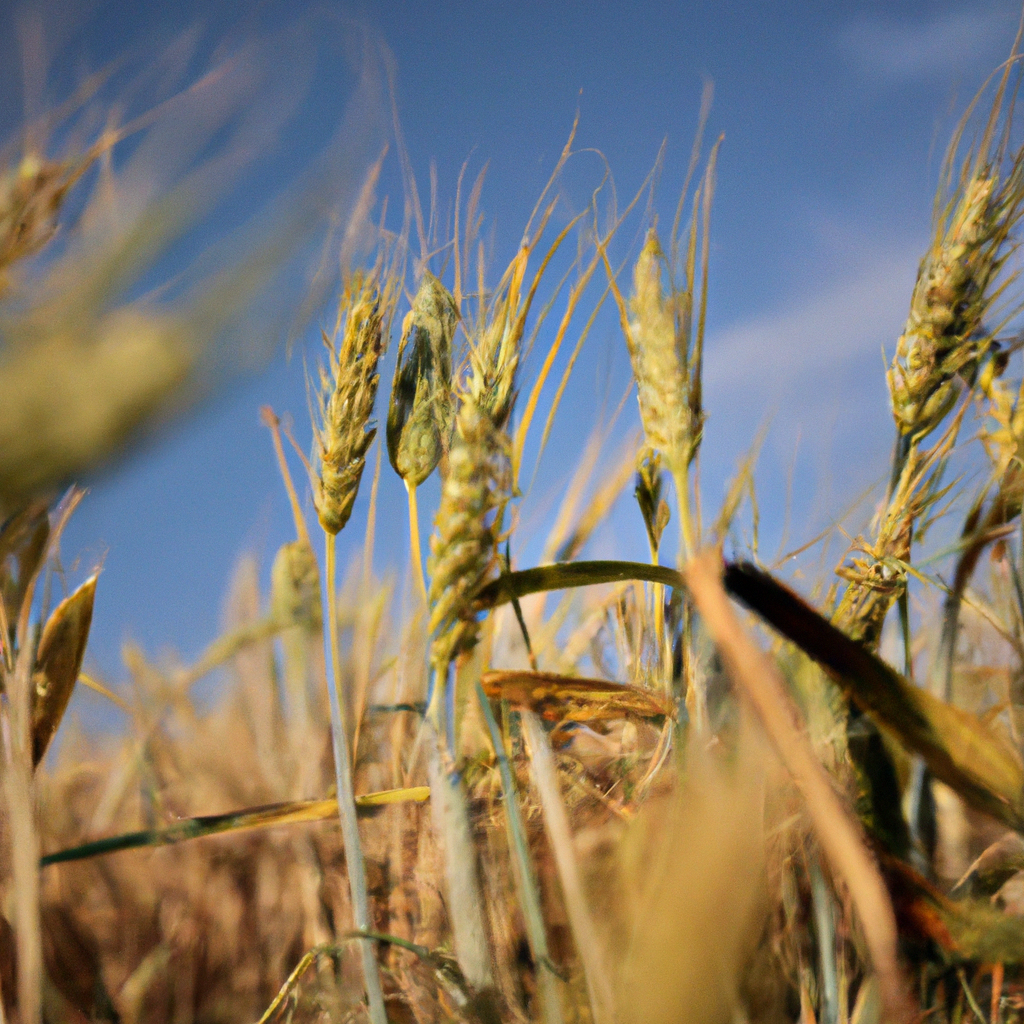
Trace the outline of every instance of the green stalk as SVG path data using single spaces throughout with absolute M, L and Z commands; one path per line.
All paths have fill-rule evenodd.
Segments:
M 423 600 L 425 607 L 429 602 L 423 568 L 420 538 L 416 485 L 405 479 L 405 483 L 408 499 L 408 507 L 410 534 L 410 547 L 413 570 L 419 593 Z
M 456 958 L 464 976 L 476 993 L 482 994 L 493 988 L 490 954 L 477 865 L 477 853 L 473 838 L 463 781 L 452 765 L 449 744 L 428 715 L 419 735 L 427 734 L 429 776 L 432 818 L 444 853 L 447 879 L 448 912 L 451 923 Z
M 280 826 L 288 824 L 314 822 L 336 817 L 338 813 L 337 798 L 317 800 L 292 801 L 249 808 L 223 814 L 199 816 L 181 820 L 166 828 L 137 831 L 100 839 L 42 856 L 39 863 L 40 869 L 55 864 L 87 859 L 126 850 L 174 844 L 213 835 Z M 421 786 L 379 792 L 356 797 L 357 808 L 373 809 L 392 803 L 411 801 L 422 802 L 429 798 L 429 787 Z
M 561 1024 L 562 1019 L 560 997 L 547 943 L 547 937 L 536 875 L 531 861 L 514 779 L 506 754 L 502 736 L 489 701 L 478 681 L 476 685 L 477 694 L 495 753 L 504 794 L 503 802 L 514 861 L 517 868 L 516 875 L 528 939 L 536 968 L 543 1020 L 548 1024 Z
M 356 804 L 353 785 L 351 757 L 340 693 L 341 668 L 336 595 L 336 535 L 325 531 L 327 606 L 327 636 L 329 644 L 328 671 L 328 690 L 337 791 L 337 802 L 343 837 L 355 925 L 358 931 L 370 931 L 370 918 L 364 860 L 359 836 Z M 387 1024 L 375 947 L 371 942 L 363 942 L 360 948 L 371 1024 Z
M 690 505 L 689 485 L 688 476 L 685 470 L 681 472 L 673 470 L 672 475 L 677 498 L 680 522 L 680 563 L 684 564 L 694 555 L 696 543 Z
M 559 876 L 574 942 L 582 963 L 590 1004 L 591 1015 L 595 1024 L 611 1024 L 615 1019 L 614 1002 L 607 963 L 590 914 L 573 845 L 572 835 L 548 738 L 539 718 L 530 710 L 524 708 L 520 714 L 530 753 L 531 772 L 540 797 L 546 829 Z
M 687 697 L 687 710 L 697 734 L 706 731 L 708 723 L 706 694 L 702 690 L 698 692 L 690 671 L 690 655 L 692 644 L 692 618 L 688 604 L 683 606 L 682 613 L 682 636 L 681 640 L 682 660 L 682 694 Z M 673 471 L 673 477 L 680 517 L 680 547 L 677 563 L 681 570 L 696 552 L 690 505 L 688 468 L 681 472 Z

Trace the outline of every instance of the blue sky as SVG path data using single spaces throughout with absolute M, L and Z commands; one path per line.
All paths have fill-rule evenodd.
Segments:
M 892 434 L 880 349 L 891 351 L 904 319 L 918 261 L 927 244 L 932 198 L 945 145 L 963 107 L 1010 48 L 1020 11 L 1016 3 L 694 2 L 633 4 L 392 2 L 347 8 L 344 20 L 327 7 L 255 3 L 240 23 L 236 4 L 111 2 L 93 4 L 71 23 L 43 7 L 41 20 L 61 58 L 54 95 L 82 68 L 96 69 L 124 52 L 137 61 L 197 26 L 208 49 L 247 31 L 273 33 L 285 22 L 323 26 L 312 85 L 280 145 L 224 205 L 224 222 L 262 204 L 293 167 L 308 162 L 333 131 L 352 81 L 344 62 L 345 42 L 361 23 L 387 45 L 397 70 L 397 104 L 411 161 L 422 190 L 435 160 L 442 205 L 451 205 L 459 169 L 468 158 L 471 174 L 489 162 L 482 203 L 498 266 L 510 256 L 579 110 L 578 145 L 602 151 L 623 197 L 638 188 L 667 140 L 655 207 L 664 225 L 670 222 L 688 158 L 705 79 L 715 84 L 708 136 L 724 133 L 713 217 L 703 484 L 707 508 L 713 514 L 730 473 L 761 425 L 769 427 L 757 474 L 765 549 L 770 554 L 782 531 L 792 466 L 792 544 L 804 539 L 886 471 Z M 289 537 L 289 515 L 258 409 L 265 402 L 295 417 L 300 436 L 308 439 L 302 353 L 317 358 L 315 339 L 255 372 L 234 377 L 203 408 L 94 481 L 65 537 L 64 556 L 103 565 L 89 659 L 108 679 L 121 679 L 118 646 L 130 636 L 152 653 L 169 646 L 191 659 L 218 633 L 226 584 L 239 555 L 251 549 L 267 567 L 277 546 Z M 533 497 L 554 495 L 607 396 L 613 405 L 629 380 L 624 345 L 610 314 L 593 331 Z M 401 568 L 405 550 L 404 495 L 384 460 L 377 566 Z M 0 135 L 13 133 L 23 105 L 8 7 L 0 25 Z M 627 502 L 597 548 L 642 557 L 638 518 Z M 564 212 L 584 202 L 601 169 L 596 157 L 581 155 L 566 174 Z M 346 542 L 361 544 L 369 474 Z M 385 173 L 386 190 L 399 200 L 400 183 L 394 159 Z M 300 71 L 284 60 L 268 76 L 283 82 Z M 638 420 L 632 401 L 622 419 L 622 434 Z M 634 218 L 622 253 L 646 225 Z

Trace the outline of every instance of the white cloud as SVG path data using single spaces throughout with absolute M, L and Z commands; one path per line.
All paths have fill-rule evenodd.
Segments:
M 813 387 L 815 394 L 804 394 L 805 399 L 837 394 L 855 364 L 873 358 L 882 373 L 881 345 L 891 351 L 905 317 L 923 243 L 887 248 L 869 260 L 846 260 L 852 268 L 848 275 L 824 283 L 813 295 L 797 299 L 781 309 L 716 333 L 707 339 L 705 375 L 706 389 L 734 401 L 740 394 L 761 395 L 760 409 L 769 402 Z
M 865 78 L 895 84 L 936 77 L 946 79 L 988 68 L 1008 54 L 1019 11 L 986 7 L 964 7 L 924 20 L 911 21 L 904 19 L 863 16 L 849 23 L 837 35 L 838 48 Z

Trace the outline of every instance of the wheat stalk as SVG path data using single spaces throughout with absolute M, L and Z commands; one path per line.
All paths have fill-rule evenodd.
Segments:
M 367 426 L 373 411 L 379 377 L 376 367 L 385 345 L 384 325 L 387 297 L 382 297 L 375 275 L 354 275 L 346 284 L 341 305 L 346 311 L 343 334 L 337 349 L 324 333 L 329 365 L 321 370 L 320 422 L 315 431 L 320 470 L 313 480 L 314 503 L 325 536 L 329 683 L 328 688 L 339 812 L 346 851 L 346 864 L 356 929 L 367 932 L 371 926 L 364 859 L 359 834 L 348 732 L 340 691 L 341 661 L 337 613 L 336 536 L 350 519 L 365 463 L 366 454 L 376 432 Z M 368 940 L 361 943 L 362 965 L 372 1024 L 387 1024 L 374 944 Z

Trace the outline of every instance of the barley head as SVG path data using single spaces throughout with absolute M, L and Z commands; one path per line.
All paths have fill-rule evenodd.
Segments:
M 685 291 L 670 290 L 667 297 L 662 286 L 665 258 L 655 231 L 651 228 L 637 262 L 634 274 L 634 288 L 630 303 L 631 320 L 625 333 L 637 387 L 641 418 L 648 447 L 662 455 L 673 473 L 685 471 L 699 443 L 702 422 L 692 422 L 688 357 L 690 329 L 690 305 Z
M 366 429 L 372 416 L 379 378 L 378 363 L 384 348 L 384 302 L 375 278 L 356 275 L 346 287 L 344 301 L 347 311 L 340 346 L 323 334 L 328 354 L 328 367 L 321 367 L 320 427 L 315 431 L 321 472 L 313 481 L 315 506 L 323 529 L 331 535 L 339 533 L 350 517 L 365 464 L 365 457 L 376 433 L 375 428 Z
M 933 242 L 920 267 L 911 300 L 910 312 L 887 375 L 894 417 L 900 434 L 920 439 L 928 434 L 945 418 L 962 392 L 961 380 L 973 381 L 981 358 L 992 346 L 992 331 L 983 323 L 1004 286 L 999 285 L 1000 273 L 1014 245 L 1011 236 L 1024 211 L 1024 183 L 1021 176 L 1021 154 L 1017 154 L 1010 171 L 1002 180 L 993 166 L 986 164 L 965 170 L 955 196 L 937 219 Z
M 523 283 L 529 251 L 524 244 L 508 269 L 505 289 L 470 344 L 470 373 L 466 388 L 480 410 L 486 414 L 495 428 L 502 431 L 506 428 L 517 394 L 515 384 L 520 358 L 520 349 L 524 327 L 525 309 L 521 301 Z
M 394 469 L 410 486 L 419 486 L 433 471 L 450 442 L 454 416 L 452 388 L 452 345 L 459 313 L 452 296 L 440 281 L 426 271 L 411 308 L 403 324 L 387 422 L 387 441 L 389 458 Z
M 939 490 L 943 463 L 940 456 L 946 454 L 952 443 L 952 431 L 936 449 L 924 454 L 914 451 L 909 455 L 892 494 L 882 513 L 873 543 L 858 537 L 850 549 L 851 558 L 835 570 L 848 585 L 833 617 L 835 624 L 853 639 L 872 649 L 877 649 L 885 620 L 894 603 L 905 593 L 914 531 L 945 491 Z
M 497 547 L 501 530 L 502 516 L 510 491 L 509 441 L 471 395 L 464 397 L 459 411 L 431 545 L 429 602 L 430 606 L 431 663 L 441 676 L 455 656 L 474 647 L 479 627 L 471 604 L 476 594 L 497 568 Z

